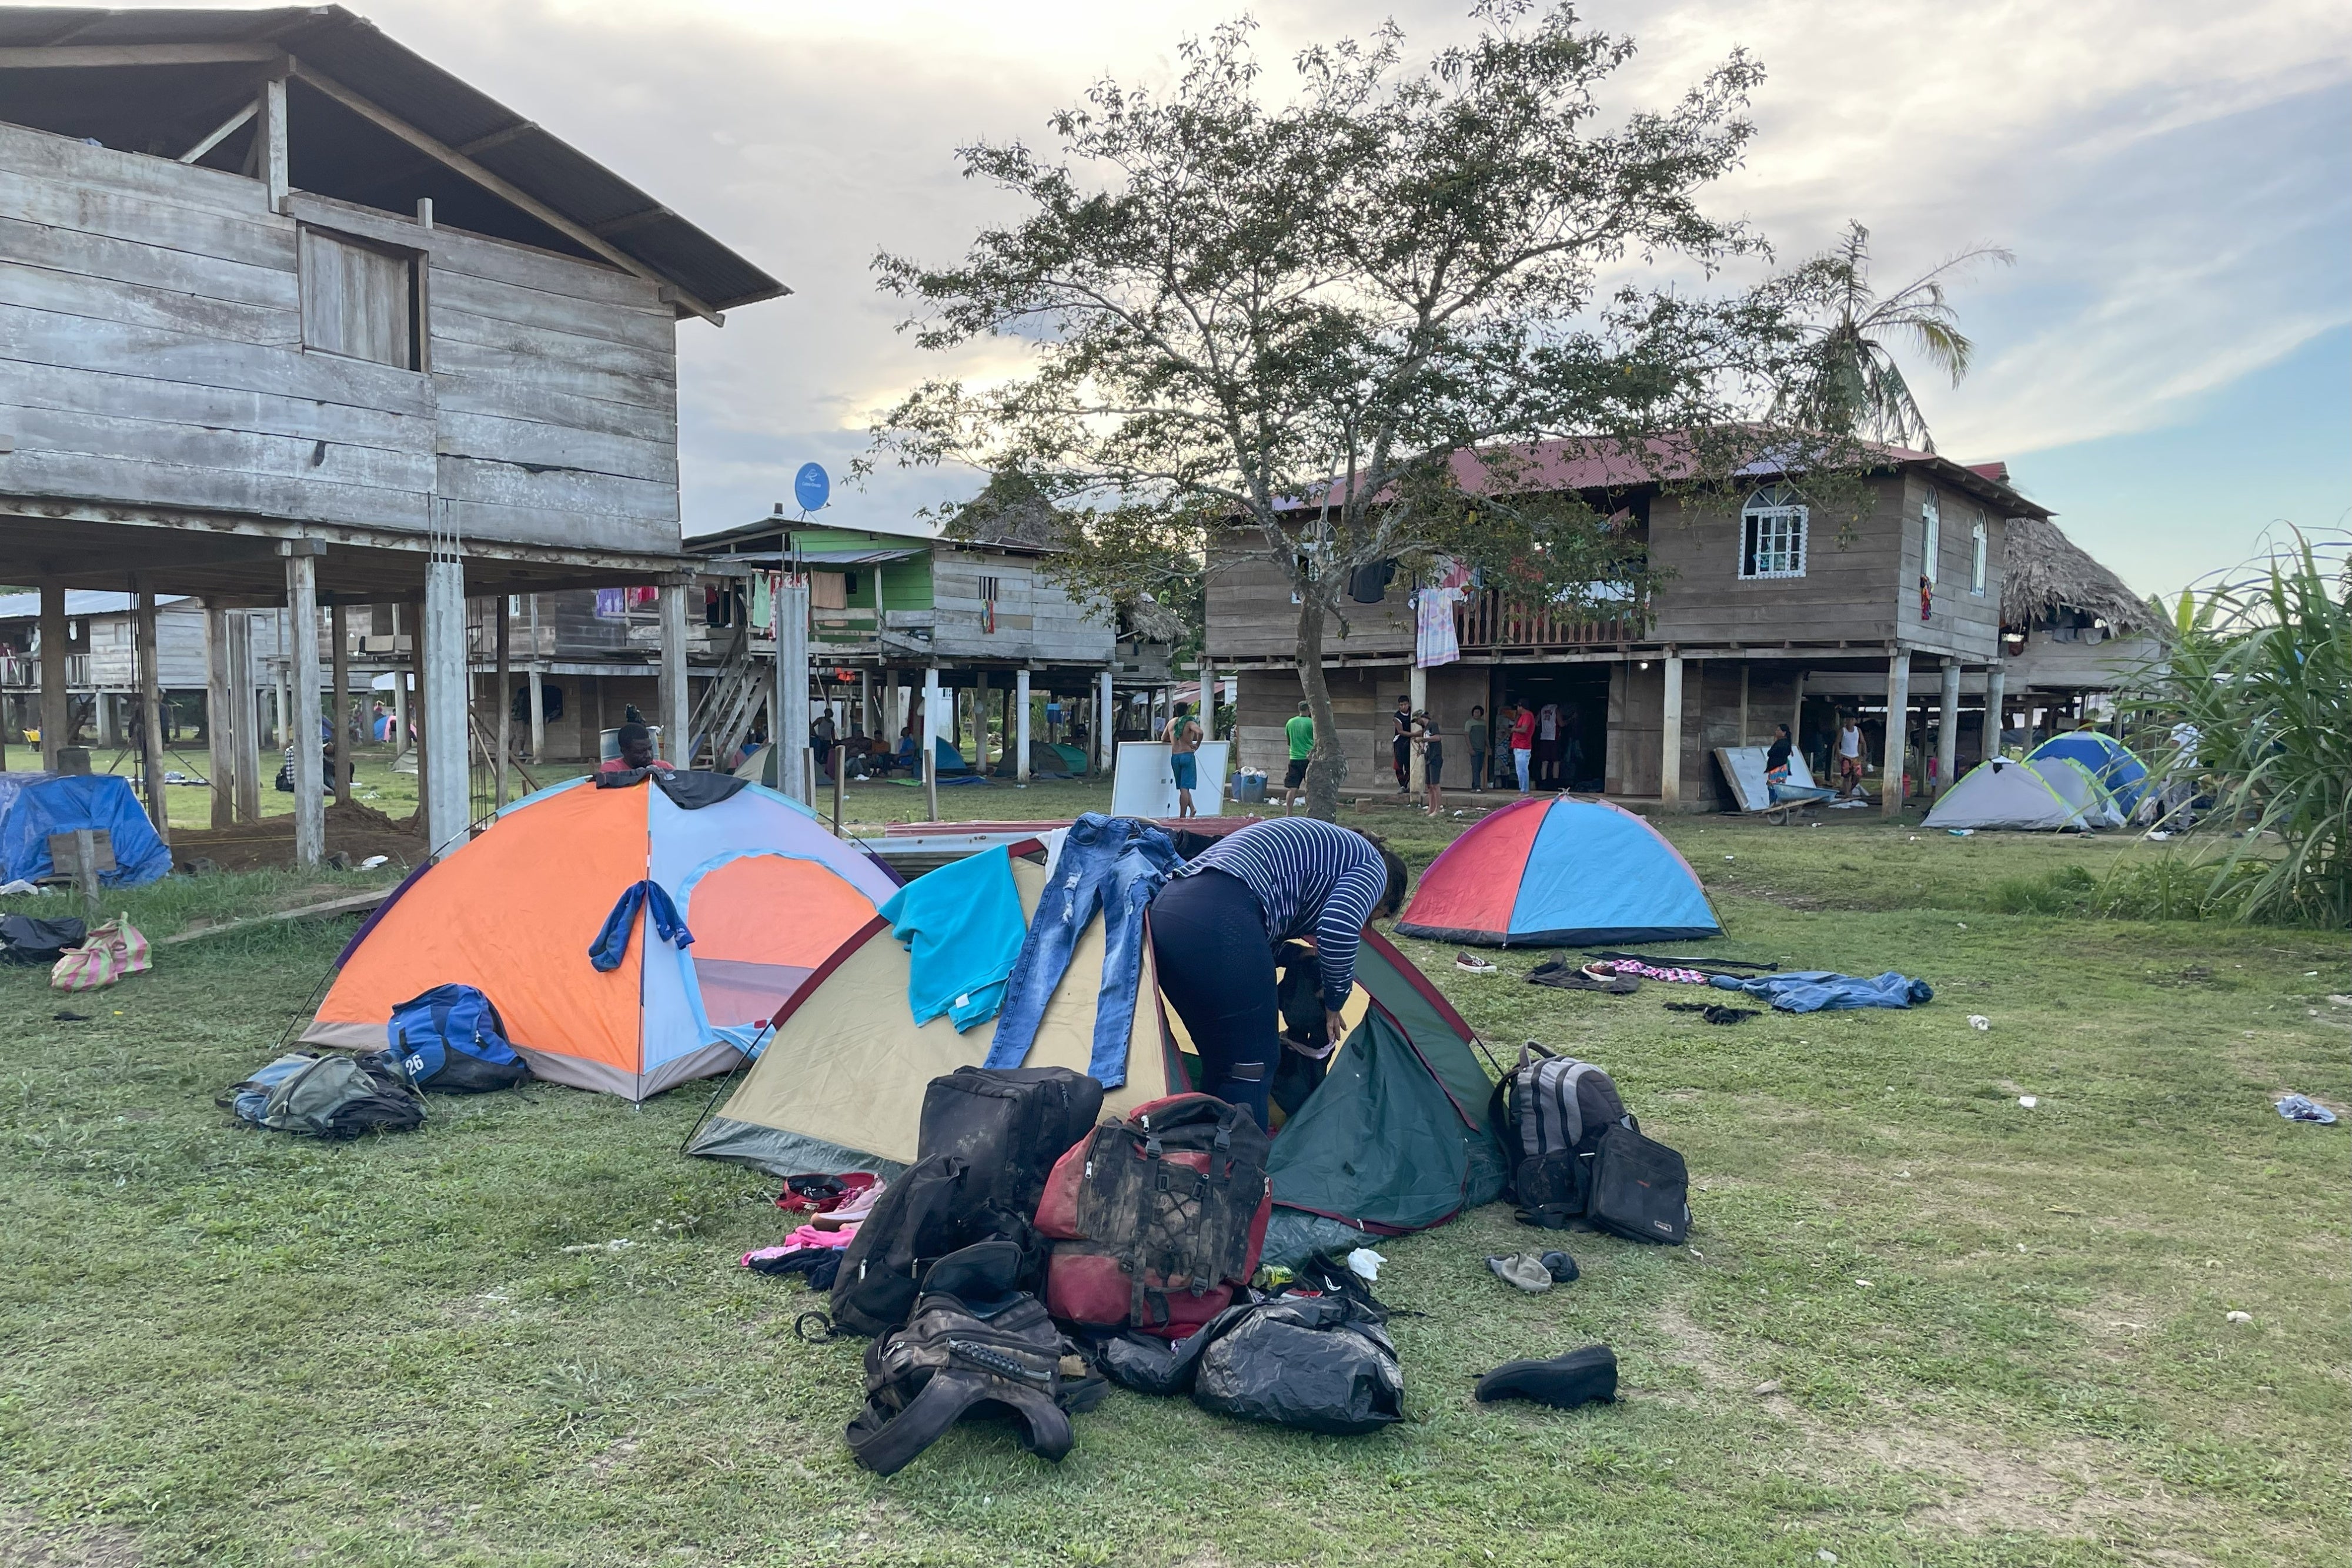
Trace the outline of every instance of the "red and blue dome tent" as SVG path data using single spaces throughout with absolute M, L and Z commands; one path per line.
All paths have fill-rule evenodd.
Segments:
M 1721 934 L 1722 926 L 1696 873 L 1677 851 L 1643 819 L 1606 801 L 1559 797 L 1522 799 L 1490 814 L 1444 850 L 1426 870 L 1396 929 L 1405 936 L 1479 946 L 1594 946 L 1711 937 Z

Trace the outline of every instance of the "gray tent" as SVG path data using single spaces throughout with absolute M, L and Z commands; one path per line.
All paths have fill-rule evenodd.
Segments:
M 2081 811 L 2030 764 L 1995 758 L 1969 771 L 1939 798 L 1924 821 L 1928 827 L 2037 831 L 2053 831 L 2084 826 Z

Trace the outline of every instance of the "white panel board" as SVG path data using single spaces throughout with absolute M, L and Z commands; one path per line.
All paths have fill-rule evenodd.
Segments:
M 1171 747 L 1167 742 L 1119 742 L 1114 771 L 1111 814 L 1152 819 L 1175 818 L 1179 802 L 1171 766 Z M 1192 793 L 1196 812 L 1205 817 L 1223 814 L 1231 741 L 1205 741 L 1198 749 L 1198 783 Z

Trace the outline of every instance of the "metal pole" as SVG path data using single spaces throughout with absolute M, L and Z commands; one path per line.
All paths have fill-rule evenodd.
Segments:
M 288 603 L 284 622 L 291 632 L 290 676 L 292 702 L 289 741 L 295 799 L 295 860 L 298 866 L 315 867 L 324 859 L 324 789 L 320 701 L 320 670 L 318 643 L 317 562 L 322 541 L 296 539 L 279 547 L 286 551 Z

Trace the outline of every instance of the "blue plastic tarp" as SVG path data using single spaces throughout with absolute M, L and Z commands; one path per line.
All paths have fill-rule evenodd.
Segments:
M 117 869 L 100 875 L 102 885 L 132 886 L 161 879 L 171 872 L 172 853 L 153 830 L 127 780 L 113 775 L 0 775 L 0 880 L 37 880 L 55 871 L 47 842 L 49 835 L 87 829 L 109 831 Z

